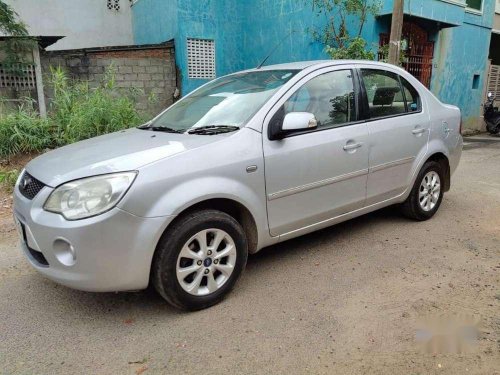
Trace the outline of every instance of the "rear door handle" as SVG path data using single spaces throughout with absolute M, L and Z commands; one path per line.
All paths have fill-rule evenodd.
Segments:
M 349 151 L 354 150 L 362 146 L 363 144 L 360 142 L 356 143 L 347 143 L 344 147 L 343 145 L 343 150 L 345 151 Z
M 427 130 L 423 128 L 416 128 L 412 130 L 412 132 L 414 135 L 418 135 L 423 133 Z

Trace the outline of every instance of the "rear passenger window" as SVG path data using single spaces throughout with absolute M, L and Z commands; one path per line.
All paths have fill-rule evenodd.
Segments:
M 406 112 L 406 110 L 404 98 L 399 81 L 398 76 L 394 73 L 382 70 L 366 69 L 361 69 L 363 80 L 367 94 L 368 100 L 370 118 L 376 118 L 396 115 L 401 114 Z
M 417 91 L 405 78 L 401 77 L 400 78 L 402 84 L 405 96 L 407 105 L 407 111 L 410 112 L 420 112 L 422 108 L 421 105 L 421 100 Z

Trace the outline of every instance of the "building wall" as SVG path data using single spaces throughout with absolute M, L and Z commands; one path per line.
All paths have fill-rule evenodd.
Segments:
M 495 5 L 495 9 L 494 22 L 493 29 L 495 29 L 499 34 L 500 32 L 500 0 L 494 0 L 496 1 Z
M 135 44 L 142 44 L 159 43 L 174 39 L 177 35 L 178 16 L 177 15 L 177 0 L 164 1 L 148 0 L 141 0 L 133 4 L 133 12 L 132 25 Z
M 182 88 L 186 94 L 207 81 L 187 78 L 187 58 L 186 41 L 188 37 L 193 38 L 212 39 L 216 41 L 216 72 L 217 76 L 240 70 L 244 67 L 242 43 L 243 37 L 241 30 L 243 26 L 243 19 L 248 16 L 243 10 L 249 3 L 248 1 L 220 0 L 140 0 L 133 4 L 133 19 L 134 43 L 139 44 L 158 43 L 174 39 L 178 53 L 176 59 L 179 69 Z
M 173 96 L 176 85 L 175 60 L 174 49 L 170 47 L 136 50 L 88 51 L 83 50 L 51 51 L 43 53 L 41 57 L 42 70 L 45 75 L 49 74 L 51 67 L 61 67 L 66 70 L 73 79 L 89 81 L 90 86 L 97 86 L 104 78 L 107 68 L 114 70 L 116 87 L 126 90 L 137 88 L 143 92 L 138 97 L 137 108 L 151 116 L 155 115 L 171 104 L 173 100 Z M 45 83 L 46 95 L 49 101 L 51 96 L 50 85 Z M 154 97 L 154 102 L 150 99 Z
M 160 40 L 174 39 L 177 53 L 176 62 L 181 73 L 181 83 L 184 95 L 207 81 L 187 78 L 187 62 L 186 39 L 189 37 L 215 39 L 217 76 L 257 66 L 270 51 L 274 50 L 266 64 L 295 61 L 327 58 L 322 45 L 314 40 L 311 33 L 315 29 L 320 30 L 327 23 L 324 15 L 317 15 L 308 1 L 286 0 L 138 0 L 132 8 L 136 43 L 148 43 Z M 495 0 L 484 0 L 483 14 L 476 14 L 466 11 L 464 0 L 413 0 L 405 2 L 405 15 L 423 22 L 430 33 L 430 38 L 435 41 L 435 60 L 432 77 L 431 89 L 441 100 L 461 107 L 465 126 L 477 127 L 494 11 Z M 374 51 L 378 48 L 379 33 L 389 31 L 392 6 L 392 1 L 384 1 L 380 17 L 367 19 L 362 35 Z M 478 74 L 477 89 L 472 87 L 473 76 Z
M 494 20 L 493 28 L 496 32 L 500 33 L 500 9 L 495 13 Z
M 131 6 L 129 0 L 117 0 L 120 7 L 119 11 L 107 8 L 108 0 L 89 0 L 79 1 L 57 0 L 4 0 L 7 4 L 11 5 L 19 15 L 21 19 L 28 27 L 30 35 L 43 36 L 63 36 L 65 37 L 47 49 L 52 50 L 76 49 L 83 48 L 108 46 L 127 45 L 133 44 Z M 111 0 L 114 7 L 116 0 Z
M 487 78 L 487 64 L 495 2 L 486 0 L 483 5 L 483 15 L 465 12 L 464 23 L 458 27 L 444 29 L 439 32 L 435 49 L 435 55 L 431 87 L 432 90 L 442 101 L 456 105 L 461 109 L 463 116 L 463 127 L 471 129 L 480 129 L 482 125 L 480 118 L 481 105 L 483 98 L 484 83 Z M 474 76 L 478 77 L 477 84 L 474 88 Z

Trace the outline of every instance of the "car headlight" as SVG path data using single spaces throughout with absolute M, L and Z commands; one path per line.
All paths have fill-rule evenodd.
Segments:
M 136 172 L 129 172 L 125 173 L 117 173 L 85 178 L 69 182 L 59 186 L 53 191 L 47 200 L 44 205 L 44 210 L 61 214 L 68 220 L 76 220 L 98 215 L 103 213 L 114 207 L 121 199 L 127 191 L 133 182 L 137 174 Z

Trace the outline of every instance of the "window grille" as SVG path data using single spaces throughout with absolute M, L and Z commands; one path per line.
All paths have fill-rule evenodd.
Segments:
M 491 65 L 489 71 L 488 81 L 487 88 L 487 92 L 491 92 L 496 101 L 500 101 L 500 66 L 498 65 Z
M 188 67 L 188 77 L 196 79 L 212 79 L 216 77 L 215 68 L 215 42 L 212 40 L 187 38 Z
M 116 10 L 116 11 L 120 10 L 120 0 L 107 0 L 107 8 L 110 10 Z
M 21 74 L 15 74 L 10 71 L 0 64 L 0 88 L 30 89 L 36 88 L 35 67 L 34 65 L 25 65 L 20 68 L 22 72 Z

